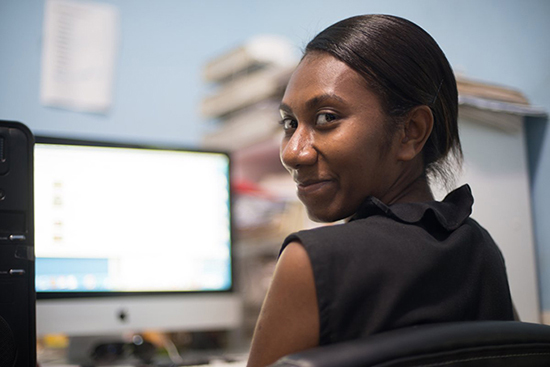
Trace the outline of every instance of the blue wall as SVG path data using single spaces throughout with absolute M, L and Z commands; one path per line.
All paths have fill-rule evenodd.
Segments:
M 329 24 L 348 16 L 364 13 L 390 13 L 408 18 L 425 28 L 440 44 L 455 69 L 471 77 L 515 87 L 523 91 L 532 103 L 550 110 L 550 0 L 425 0 L 419 1 L 397 0 L 348 0 L 332 1 L 310 0 L 239 1 L 187 0 L 103 0 L 119 7 L 121 18 L 121 39 L 116 71 L 113 108 L 107 115 L 79 113 L 41 106 L 39 102 L 41 39 L 44 4 L 42 0 L 0 0 L 0 118 L 24 121 L 36 134 L 41 134 L 149 143 L 174 143 L 192 146 L 197 145 L 205 126 L 198 115 L 198 103 L 209 88 L 200 80 L 201 65 L 208 59 L 259 33 L 276 33 L 287 37 L 296 45 L 297 53 L 313 35 Z M 547 122 L 533 119 L 527 125 L 535 220 L 543 309 L 550 312 L 550 195 L 546 192 L 550 177 L 550 133 L 546 126 Z

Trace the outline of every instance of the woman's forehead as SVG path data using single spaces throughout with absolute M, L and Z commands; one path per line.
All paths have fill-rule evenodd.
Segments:
M 359 99 L 369 96 L 368 100 L 377 97 L 367 86 L 366 80 L 358 73 L 342 61 L 327 53 L 315 52 L 306 55 L 296 69 L 290 79 L 283 97 L 282 105 L 287 106 L 291 106 L 296 103 L 300 104 L 313 99 L 318 99 L 328 96 L 333 96 L 342 100 L 350 100 Z
M 346 64 L 335 57 L 327 53 L 312 53 L 305 56 L 300 63 L 291 77 L 290 82 L 314 82 L 322 84 L 331 84 L 343 78 L 357 77 L 357 73 Z

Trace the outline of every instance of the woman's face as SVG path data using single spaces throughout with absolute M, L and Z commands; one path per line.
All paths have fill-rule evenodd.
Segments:
M 366 88 L 366 81 L 356 72 L 344 63 L 326 53 L 311 53 L 304 58 L 292 76 L 283 97 L 280 110 L 285 133 L 280 150 L 281 161 L 296 182 L 298 197 L 305 204 L 310 218 L 317 221 L 330 222 L 346 218 L 354 214 L 360 205 L 370 194 L 383 201 L 397 177 L 398 169 L 395 153 L 396 139 L 388 136 L 386 124 L 388 120 L 376 95 Z

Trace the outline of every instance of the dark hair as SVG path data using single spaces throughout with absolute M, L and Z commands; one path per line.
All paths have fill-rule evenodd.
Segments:
M 439 178 L 446 184 L 453 176 L 453 168 L 462 162 L 462 152 L 458 132 L 457 118 L 458 110 L 458 96 L 455 77 L 447 59 L 435 40 L 419 26 L 405 19 L 388 15 L 364 15 L 349 18 L 334 24 L 321 32 L 307 45 L 304 56 L 312 52 L 326 52 L 342 61 L 362 75 L 372 90 L 379 96 L 382 106 L 393 122 L 397 122 L 413 108 L 420 105 L 429 105 L 434 117 L 433 130 L 422 151 L 426 175 Z

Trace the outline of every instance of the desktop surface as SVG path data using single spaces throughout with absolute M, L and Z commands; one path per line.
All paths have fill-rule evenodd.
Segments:
M 147 342 L 137 345 L 130 342 L 122 343 L 115 343 L 101 344 L 95 349 L 94 358 L 83 364 L 82 362 L 72 363 L 68 361 L 66 348 L 47 348 L 43 347 L 39 349 L 38 360 L 42 367 L 61 367 L 91 365 L 116 367 L 121 366 L 146 366 L 154 367 L 207 366 L 211 365 L 220 366 L 245 366 L 248 358 L 248 344 L 237 347 L 226 347 L 211 349 L 194 349 L 184 348 L 178 349 L 174 344 L 152 347 L 153 343 Z M 133 349 L 135 346 L 139 346 L 140 348 Z

